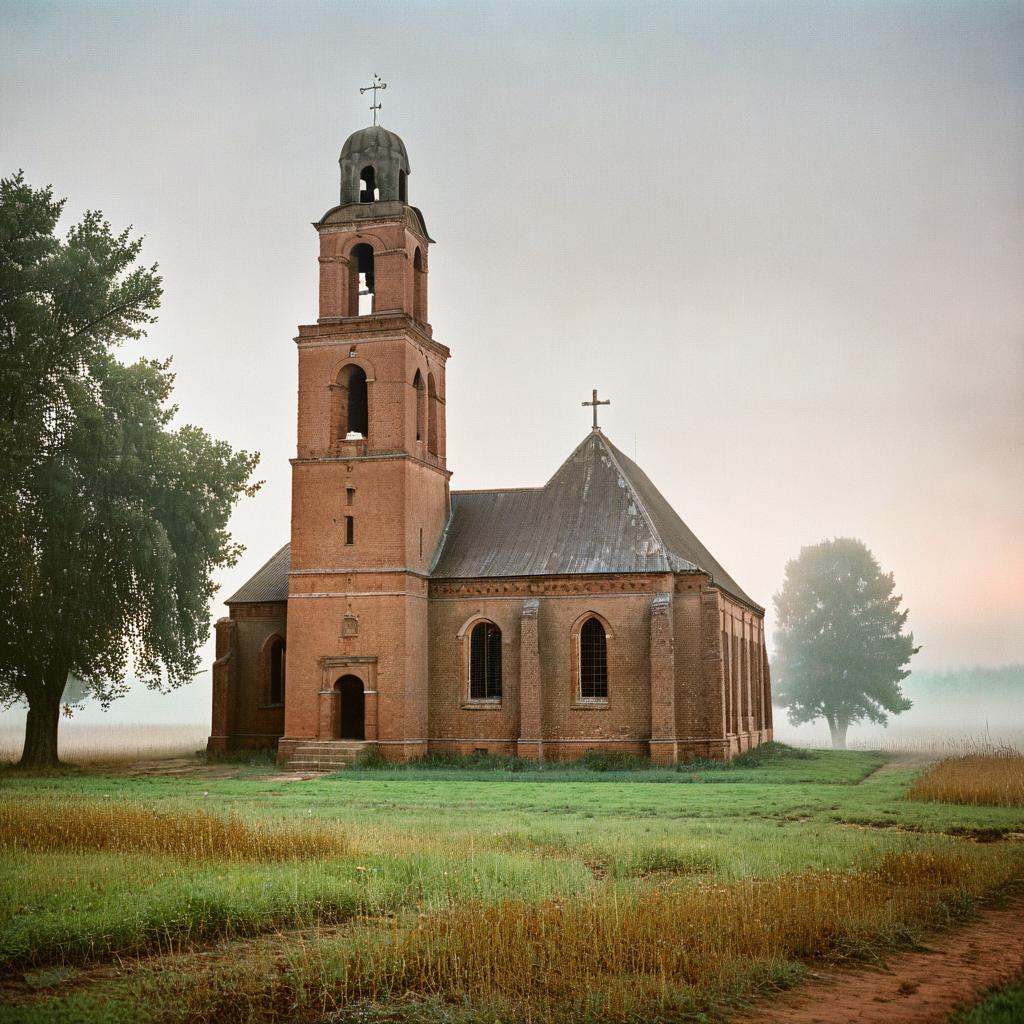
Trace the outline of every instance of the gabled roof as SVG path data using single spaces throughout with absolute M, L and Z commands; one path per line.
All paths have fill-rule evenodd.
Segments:
M 452 492 L 453 511 L 442 546 L 430 575 L 436 578 L 464 578 L 648 572 L 707 572 L 716 584 L 747 603 L 758 608 L 689 529 L 641 469 L 614 446 L 600 430 L 593 430 L 542 488 Z
M 452 492 L 452 515 L 430 573 L 432 578 L 475 578 L 617 573 L 707 572 L 717 586 L 750 605 L 758 608 L 686 525 L 646 475 L 598 430 L 592 431 L 542 488 Z M 290 545 L 283 546 L 227 603 L 261 603 L 287 600 Z
M 288 573 L 290 566 L 290 544 L 286 544 L 269 560 L 234 594 L 226 600 L 225 604 L 248 603 L 266 603 L 288 600 Z

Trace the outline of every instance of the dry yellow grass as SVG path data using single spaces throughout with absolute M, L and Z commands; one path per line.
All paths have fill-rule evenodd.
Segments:
M 235 816 L 220 817 L 201 811 L 157 812 L 138 804 L 16 799 L 0 802 L 0 846 L 39 852 L 58 851 L 81 852 L 106 851 L 155 854 L 192 860 L 207 859 L 276 861 L 339 857 L 349 852 L 348 838 L 335 828 L 313 825 L 261 827 L 246 823 Z
M 916 779 L 907 792 L 907 797 L 913 800 L 978 805 L 1005 806 L 1024 806 L 1024 755 L 1012 750 L 1005 750 L 990 754 L 977 754 L 945 759 Z
M 700 1012 L 727 993 L 751 992 L 791 963 L 876 955 L 879 949 L 909 942 L 917 930 L 949 922 L 968 902 L 1021 875 L 1021 858 L 1008 848 L 977 847 L 940 853 L 909 852 L 887 855 L 875 869 L 849 873 L 810 872 L 773 879 L 619 892 L 613 890 L 542 902 L 464 903 L 421 918 L 410 928 L 405 919 L 393 919 L 389 933 L 299 936 L 286 958 L 289 970 L 275 972 L 251 962 L 233 976 L 230 986 L 200 986 L 188 1004 L 188 1020 L 213 1023 L 228 1014 L 251 1021 L 323 1019 L 365 999 L 381 1003 L 433 998 L 445 1004 L 480 1008 L 480 1018 L 555 1024 L 588 1021 L 633 1021 Z M 160 982 L 177 984 L 165 974 Z
M 898 930 L 934 922 L 938 897 L 981 891 L 1001 879 L 1007 866 L 998 861 L 954 854 L 906 853 L 885 856 L 877 869 L 849 874 L 811 873 L 737 883 L 656 890 L 628 897 L 616 896 L 527 904 L 459 905 L 427 921 L 399 944 L 388 989 L 408 989 L 451 999 L 470 996 L 526 1001 L 545 991 L 563 1005 L 613 981 L 646 979 L 653 987 L 684 985 L 704 989 L 720 987 L 743 961 L 808 960 L 842 954 Z

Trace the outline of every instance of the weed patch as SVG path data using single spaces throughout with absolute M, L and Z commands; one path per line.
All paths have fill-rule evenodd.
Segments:
M 189 860 L 248 860 L 271 861 L 339 857 L 348 852 L 348 840 L 339 829 L 312 824 L 301 826 L 254 826 L 233 815 L 221 817 L 200 810 L 161 812 L 124 802 L 46 801 L 18 799 L 0 802 L 0 847 L 37 852 L 55 851 L 147 853 Z
M 907 792 L 908 799 L 917 801 L 1012 807 L 1024 806 L 1024 756 L 1011 748 L 990 754 L 975 754 L 945 759 L 916 779 Z

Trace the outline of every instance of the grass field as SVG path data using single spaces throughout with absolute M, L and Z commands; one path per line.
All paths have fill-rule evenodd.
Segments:
M 1024 976 L 1020 976 L 1016 981 L 1005 987 L 991 993 L 976 1005 L 959 1013 L 951 1019 L 950 1024 L 1020 1024 L 1024 1019 Z
M 908 800 L 907 789 L 925 764 L 864 752 L 777 751 L 736 765 L 615 771 L 604 765 L 523 770 L 515 763 L 364 770 L 299 782 L 250 766 L 179 776 L 72 771 L 43 776 L 0 772 L 0 975 L 14 979 L 0 1021 L 219 1021 L 424 1020 L 480 1021 L 699 1020 L 720 1018 L 749 998 L 795 982 L 813 961 L 872 957 L 911 944 L 922 929 L 959 919 L 979 901 L 1024 879 L 1024 844 L 1008 837 L 1024 829 L 1024 808 Z

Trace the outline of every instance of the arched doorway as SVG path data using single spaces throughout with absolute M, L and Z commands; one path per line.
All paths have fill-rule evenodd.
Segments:
M 339 694 L 339 712 L 338 737 L 342 739 L 365 740 L 364 689 L 362 679 L 352 675 L 344 675 L 336 681 L 335 688 Z

